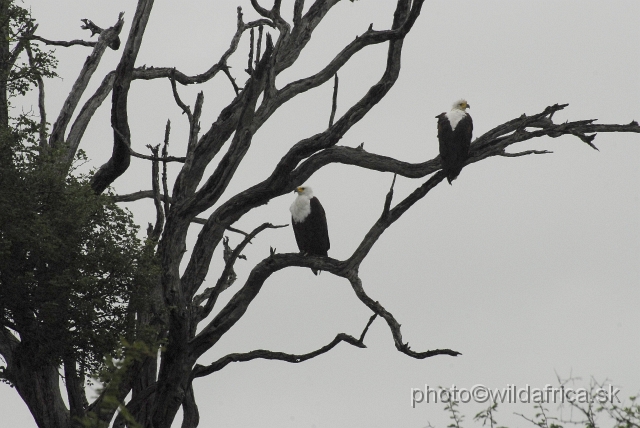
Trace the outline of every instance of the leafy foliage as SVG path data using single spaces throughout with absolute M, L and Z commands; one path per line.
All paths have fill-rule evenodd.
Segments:
M 7 86 L 9 98 L 19 95 L 25 95 L 33 86 L 37 85 L 38 78 L 46 77 L 48 78 L 57 77 L 55 70 L 58 62 L 52 51 L 43 50 L 38 44 L 30 45 L 32 59 L 30 62 L 24 61 L 11 68 L 8 72 Z M 30 11 L 12 2 L 9 6 L 7 18 L 9 22 L 8 29 L 9 44 L 26 43 L 22 38 L 31 35 L 35 30 L 36 25 L 35 20 L 31 15 Z
M 87 370 L 96 370 L 101 366 L 104 356 L 116 349 L 121 335 L 131 334 L 137 301 L 131 302 L 133 293 L 146 295 L 154 276 L 154 264 L 144 259 L 146 253 L 137 236 L 138 228 L 133 222 L 131 213 L 116 206 L 108 196 L 97 196 L 91 190 L 86 177 L 63 176 L 55 153 L 19 142 L 15 136 L 5 134 L 0 141 L 0 151 L 5 154 L 0 162 L 0 323 L 18 334 L 21 341 L 21 352 L 31 364 L 51 363 L 58 364 L 66 357 L 71 358 Z

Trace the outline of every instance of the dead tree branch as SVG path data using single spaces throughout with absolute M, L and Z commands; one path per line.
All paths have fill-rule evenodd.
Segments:
M 402 341 L 401 329 L 400 325 L 390 312 L 389 312 L 378 302 L 372 300 L 364 291 L 360 278 L 355 273 L 351 273 L 348 278 L 358 298 L 376 314 L 385 319 L 392 333 L 396 348 L 401 352 L 415 359 L 423 359 L 439 355 L 459 356 L 462 353 L 449 349 L 439 349 L 420 352 L 416 352 L 410 349 L 409 344 Z
M 359 348 L 365 348 L 364 339 L 369 327 L 376 317 L 375 313 L 370 319 L 358 339 L 345 333 L 340 333 L 328 344 L 314 351 L 304 354 L 291 354 L 266 350 L 256 350 L 246 353 L 234 353 L 225 356 L 207 366 L 197 365 L 194 367 L 193 374 L 194 378 L 202 377 L 218 371 L 222 369 L 227 365 L 233 362 L 244 362 L 259 359 L 278 360 L 293 363 L 298 363 L 306 361 L 328 352 L 340 343 L 345 342 Z
M 189 122 L 192 122 L 193 116 L 189 107 L 183 103 L 177 91 L 175 79 L 175 70 L 174 68 L 172 75 L 169 80 L 171 84 L 173 96 L 176 103 L 183 111 L 183 113 L 187 115 Z
M 102 193 L 113 181 L 127 170 L 130 162 L 130 146 L 127 140 L 131 138 L 128 122 L 128 95 L 133 73 L 134 66 L 153 4 L 153 0 L 139 0 L 122 58 L 116 69 L 112 99 L 111 122 L 114 133 L 114 141 L 112 155 L 108 162 L 102 165 L 91 179 L 91 188 L 98 194 Z
M 246 245 L 250 243 L 253 238 L 262 231 L 266 229 L 275 229 L 287 227 L 289 225 L 274 225 L 270 223 L 264 223 L 245 236 L 247 237 L 239 244 L 225 260 L 225 267 L 216 284 L 208 294 L 207 301 L 201 312 L 200 319 L 206 318 L 211 312 L 219 295 L 221 293 L 232 285 L 235 279 L 231 280 L 232 276 L 233 267 L 236 261 L 240 256 Z
M 154 203 L 156 211 L 156 222 L 153 228 L 150 227 L 147 234 L 148 240 L 157 241 L 161 235 L 165 217 L 162 205 L 162 197 L 160 193 L 159 174 L 159 161 L 155 159 L 152 163 L 152 187 Z M 158 158 L 159 149 L 159 145 L 154 146 L 148 145 L 147 146 L 153 154 L 155 158 Z
M 49 141 L 50 147 L 56 147 L 59 143 L 63 142 L 67 127 L 76 108 L 90 80 L 98 66 L 103 55 L 106 49 L 118 36 L 124 24 L 123 13 L 120 13 L 117 23 L 112 27 L 101 32 L 100 36 L 92 52 L 87 59 L 67 98 L 64 103 L 56 121 L 53 126 Z M 66 157 L 73 159 L 74 151 L 73 154 Z
M 259 290 L 263 282 L 274 272 L 288 266 L 311 267 L 331 272 L 339 276 L 349 278 L 356 293 L 368 307 L 386 319 L 393 333 L 396 346 L 400 351 L 414 358 L 425 358 L 435 355 L 454 355 L 456 351 L 442 350 L 419 352 L 413 351 L 401 341 L 401 337 L 391 317 L 375 302 L 366 298 L 360 289 L 357 277 L 353 274 L 383 232 L 405 212 L 445 178 L 439 171 L 392 209 L 390 200 L 392 188 L 385 202 L 385 208 L 380 218 L 372 227 L 351 257 L 343 262 L 321 257 L 304 257 L 293 254 L 278 254 L 270 256 L 255 267 L 243 287 L 220 312 L 208 326 L 193 341 L 194 350 L 198 354 L 214 344 L 242 315 Z M 553 124 L 548 116 L 564 106 L 551 106 L 542 113 L 529 118 L 525 116 L 506 123 L 490 131 L 473 142 L 469 164 L 491 156 L 501 155 L 506 147 L 517 142 L 546 135 L 553 136 L 564 135 L 587 134 L 595 131 L 604 132 L 633 132 L 640 133 L 640 126 L 633 122 L 628 125 L 593 125 L 591 121 L 570 122 L 559 125 Z M 288 182 L 292 188 L 317 170 L 315 162 L 331 153 L 332 160 L 361 166 L 372 169 L 389 171 L 405 176 L 423 176 L 437 171 L 440 167 L 439 158 L 420 164 L 408 164 L 355 149 L 340 147 L 330 147 L 312 156 L 298 167 L 291 177 L 295 177 L 295 182 Z M 238 197 L 252 196 L 257 207 L 256 195 L 260 194 L 261 186 L 269 183 L 268 181 L 243 192 Z M 530 132 L 520 132 L 525 128 L 539 127 L 540 129 Z M 230 200 L 237 204 L 239 200 L 233 198 Z M 338 153 L 342 158 L 333 157 Z M 216 216 L 216 211 L 210 218 Z
M 338 74 L 336 72 L 334 79 L 334 86 L 332 100 L 332 105 L 329 122 L 329 127 L 332 127 L 334 122 L 335 115 L 337 107 L 338 83 L 339 84 Z
M 168 185 L 167 176 L 167 164 L 169 139 L 171 127 L 171 123 L 168 119 L 165 129 L 165 135 L 163 147 L 162 151 L 162 155 L 163 171 L 162 170 L 163 204 L 165 217 L 169 215 L 169 210 L 170 206 Z
M 373 85 L 364 97 L 353 106 L 330 128 L 324 132 L 295 144 L 276 166 L 269 178 L 225 202 L 209 217 L 209 221 L 202 230 L 194 247 L 194 252 L 182 278 L 183 282 L 189 284 L 188 288 L 195 291 L 199 288 L 206 275 L 213 252 L 222 238 L 225 227 L 233 223 L 252 208 L 267 203 L 271 198 L 291 191 L 302 182 L 298 177 L 293 178 L 291 173 L 298 164 L 316 151 L 335 145 L 343 135 L 386 95 L 397 79 L 399 73 L 402 43 L 402 37 L 410 28 L 419 13 L 421 1 L 416 1 L 410 10 L 408 2 L 400 1 L 394 19 L 392 30 L 383 33 L 389 36 L 388 40 L 393 39 L 389 45 L 387 66 L 381 79 Z M 227 182 L 222 180 L 214 173 L 196 195 L 195 202 L 189 208 L 196 214 L 203 211 L 216 202 Z M 267 99 L 257 111 L 248 132 L 253 133 L 266 118 L 260 115 L 265 103 L 273 103 Z M 224 171 L 231 171 L 230 167 L 226 167 Z M 240 133 L 236 132 L 236 140 Z
M 45 43 L 46 45 L 67 47 L 80 45 L 78 46 L 95 47 L 97 42 L 86 41 L 77 39 L 69 41 L 60 41 L 50 40 L 37 35 L 33 35 L 29 38 L 32 40 L 36 40 Z
M 111 72 L 106 75 L 95 93 L 86 101 L 75 120 L 69 132 L 66 140 L 68 147 L 66 156 L 63 161 L 70 165 L 76 153 L 88 124 L 98 108 L 110 93 L 115 79 L 115 72 Z
M 524 156 L 532 154 L 549 154 L 553 153 L 552 151 L 542 150 L 528 150 L 526 151 L 514 153 L 506 152 L 501 153 L 499 156 L 508 157 L 517 157 Z
M 160 157 L 153 155 L 151 156 L 142 154 L 134 151 L 135 150 L 130 149 L 130 155 L 137 158 L 154 161 L 162 161 L 163 163 L 172 162 L 179 162 L 183 163 L 186 161 L 186 157 L 165 156 L 164 154 Z

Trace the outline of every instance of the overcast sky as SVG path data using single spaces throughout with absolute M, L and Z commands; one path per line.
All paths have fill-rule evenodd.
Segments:
M 402 427 L 447 426 L 443 404 L 410 405 L 410 388 L 446 386 L 503 388 L 507 386 L 542 388 L 560 377 L 581 376 L 585 387 L 591 377 L 620 386 L 622 398 L 640 392 L 640 134 L 599 134 L 594 151 L 576 138 L 537 139 L 515 147 L 553 150 L 554 154 L 511 158 L 492 158 L 466 167 L 452 186 L 442 183 L 383 234 L 359 270 L 366 292 L 390 311 L 402 325 L 403 338 L 417 351 L 447 347 L 463 353 L 456 358 L 443 356 L 418 361 L 396 351 L 387 325 L 379 319 L 371 326 L 364 350 L 343 344 L 327 354 L 299 365 L 269 361 L 238 362 L 194 383 L 203 427 Z M 340 142 L 410 162 L 422 162 L 438 155 L 435 117 L 462 96 L 470 102 L 475 136 L 522 114 L 534 114 L 557 102 L 570 105 L 553 117 L 555 121 L 587 119 L 623 124 L 640 119 L 640 1 L 428 1 L 417 22 L 405 42 L 400 78 L 386 98 Z M 200 361 L 204 365 L 228 353 L 265 349 L 303 354 L 327 344 L 341 331 L 358 337 L 371 314 L 355 296 L 348 282 L 325 273 L 315 278 L 309 269 L 291 268 L 271 276 L 243 319 Z M 235 28 L 235 6 L 242 4 L 246 21 L 257 18 L 248 1 L 156 1 L 136 65 L 173 66 L 190 76 L 207 70 L 227 48 Z M 340 260 L 349 256 L 379 215 L 393 175 L 330 164 L 308 180 L 327 212 L 331 242 L 330 256 Z M 288 103 L 256 134 L 251 150 L 227 190 L 228 197 L 264 179 L 291 145 L 326 128 L 330 111 L 332 81 Z M 390 24 L 395 1 L 342 1 L 326 16 L 296 65 L 279 76 L 277 87 L 316 72 L 368 26 L 385 30 Z M 162 142 L 166 120 L 172 119 L 171 155 L 182 156 L 187 136 L 187 121 L 173 101 L 168 80 L 132 83 L 129 114 L 134 150 Z M 39 24 L 38 35 L 56 40 L 87 39 L 89 33 L 80 29 L 80 18 L 90 18 L 103 28 L 114 25 L 119 11 L 125 11 L 125 38 L 135 10 L 136 1 L 26 0 Z M 382 75 L 387 44 L 364 49 L 341 71 L 337 116 L 341 115 Z M 46 82 L 48 119 L 53 122 L 90 49 L 86 47 L 57 48 L 60 79 Z M 248 261 L 239 261 L 237 290 L 251 267 L 268 255 L 270 246 L 281 252 L 298 251 L 291 228 L 264 231 L 246 251 Z M 224 75 L 204 85 L 178 89 L 185 103 L 193 106 L 197 91 L 204 91 L 203 129 L 207 129 L 234 94 Z M 95 168 L 108 160 L 112 142 L 107 102 L 95 116 L 81 144 Z M 236 226 L 248 231 L 264 221 L 286 225 L 293 195 L 285 195 L 245 216 Z M 16 392 L 2 383 L 0 390 L 3 426 L 36 427 Z M 150 164 L 135 158 L 128 172 L 115 183 L 117 194 L 150 189 Z M 496 418 L 502 425 L 527 426 L 513 412 L 535 413 L 531 405 L 501 404 Z M 92 94 L 104 74 L 115 68 L 122 51 L 108 50 L 84 99 Z M 246 79 L 247 36 L 230 64 L 240 85 Z M 153 203 L 149 200 L 127 204 L 143 227 L 154 218 Z M 395 202 L 425 181 L 397 178 Z M 483 405 L 460 405 L 469 423 Z M 205 287 L 213 282 L 222 257 L 217 253 Z M 288 17 L 293 1 L 282 2 Z M 201 226 L 193 225 L 192 244 Z

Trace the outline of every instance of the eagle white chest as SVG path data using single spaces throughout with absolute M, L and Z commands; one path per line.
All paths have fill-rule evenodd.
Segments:
M 309 215 L 311 211 L 310 197 L 305 195 L 298 195 L 290 207 L 290 211 L 292 215 L 293 221 L 298 222 L 298 223 L 304 221 Z
M 467 113 L 462 110 L 453 108 L 455 109 L 453 109 L 445 114 L 450 124 L 452 131 L 454 131 L 457 125 L 467 114 Z

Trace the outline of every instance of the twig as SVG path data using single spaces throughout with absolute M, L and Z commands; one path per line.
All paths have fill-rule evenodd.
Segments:
M 358 341 L 362 343 L 364 340 L 364 338 L 369 328 L 377 317 L 379 315 L 376 313 L 374 313 L 370 318 L 361 335 Z
M 255 62 L 255 68 L 257 69 L 260 60 L 262 43 L 263 33 L 264 28 L 261 24 L 258 28 L 258 38 L 256 51 Z
M 162 152 L 163 164 L 162 179 L 163 191 L 164 195 L 163 198 L 163 202 L 165 217 L 169 215 L 170 202 L 169 201 L 169 195 L 167 177 L 167 167 L 168 149 L 169 139 L 171 127 L 171 123 L 168 118 L 165 130 L 165 137 Z
M 153 161 L 172 162 L 172 161 L 185 163 L 186 158 L 182 157 L 166 156 L 168 157 L 160 157 L 156 155 L 151 156 L 142 154 L 134 151 L 131 147 L 131 143 L 130 139 L 116 128 L 112 127 L 115 134 L 125 142 L 128 148 L 130 155 L 139 158 Z M 164 137 L 167 137 L 166 133 Z M 149 147 L 149 145 L 146 146 Z
M 193 119 L 193 117 L 190 109 L 187 105 L 183 103 L 177 91 L 175 79 L 175 69 L 173 69 L 173 72 L 170 78 L 170 81 L 175 102 L 183 111 L 183 113 L 187 115 L 190 123 Z
M 337 107 L 338 84 L 339 82 L 338 75 L 336 72 L 334 79 L 334 84 L 332 100 L 332 105 L 330 117 L 329 122 L 329 127 L 333 126 L 336 111 Z
M 146 155 L 136 152 L 132 149 L 130 149 L 130 154 L 135 157 L 147 160 L 155 161 L 170 162 L 179 162 L 184 163 L 186 159 L 185 157 L 165 156 L 161 157 L 157 157 Z
M 164 218 L 165 218 L 161 200 L 159 180 L 159 164 L 158 160 L 154 160 L 152 163 L 152 187 L 154 204 L 156 209 L 156 222 L 154 227 L 150 230 L 148 230 L 148 238 L 152 241 L 157 241 L 160 237 L 164 223 Z M 159 145 L 154 146 L 148 145 L 147 146 L 151 151 L 156 159 L 158 158 Z
M 240 89 L 236 83 L 234 78 L 232 77 L 229 68 L 231 67 L 227 66 L 226 66 L 222 68 L 222 69 L 225 74 L 228 78 L 233 87 L 235 93 L 237 96 L 240 92 Z
M 253 75 L 253 58 L 254 50 L 253 52 L 254 40 L 254 30 L 255 29 L 251 28 L 250 33 L 250 43 L 248 59 L 248 68 L 245 70 L 250 76 Z
M 385 203 L 383 209 L 383 216 L 388 216 L 393 196 L 393 191 L 397 175 L 398 174 L 394 174 L 393 178 L 392 183 L 388 192 L 385 199 Z
M 507 152 L 503 152 L 497 155 L 507 157 L 517 157 L 524 156 L 532 154 L 549 154 L 553 153 L 552 151 L 544 150 L 528 150 L 526 151 L 513 153 Z

